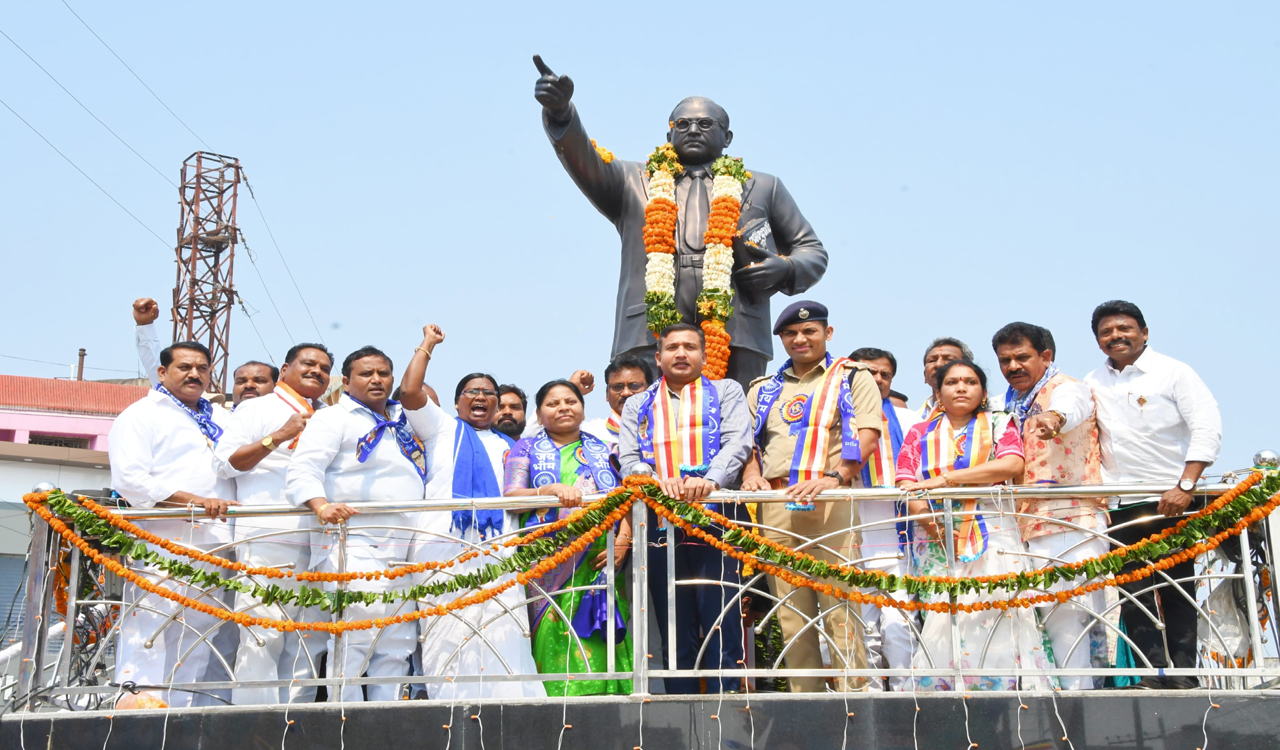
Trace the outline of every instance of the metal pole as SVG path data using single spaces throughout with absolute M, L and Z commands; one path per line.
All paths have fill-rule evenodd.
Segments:
M 334 648 L 330 648 L 330 653 L 337 656 L 336 664 L 330 664 L 328 677 L 332 678 L 336 675 L 340 678 L 345 677 L 345 671 L 347 664 L 347 658 L 348 640 L 343 637 L 345 633 L 339 632 L 334 634 Z M 347 521 L 340 521 L 338 531 L 338 572 L 340 576 L 347 572 Z M 338 691 L 338 703 L 343 701 L 343 685 L 341 680 L 336 687 Z M 337 588 L 340 593 L 346 590 L 346 582 L 340 579 Z M 342 618 L 344 613 L 340 611 L 336 612 L 339 622 Z
M 85 356 L 86 356 L 86 351 L 83 347 L 78 350 L 78 360 L 76 380 L 79 381 L 83 381 Z
M 62 673 L 62 685 L 69 687 L 72 681 L 71 668 L 72 649 L 76 648 L 75 637 L 75 628 L 78 606 L 78 594 L 80 583 L 81 552 L 78 547 L 72 546 L 69 558 L 68 591 L 68 600 L 65 621 L 66 625 L 61 663 L 58 670 Z M 87 643 L 81 645 L 88 647 Z
M 648 592 L 647 569 L 648 537 L 647 522 L 647 506 L 640 501 L 633 504 L 633 531 L 632 546 L 633 594 L 631 612 L 631 631 L 633 638 L 633 695 L 644 696 L 649 695 L 648 672 L 647 596 Z
M 606 566 L 605 571 L 607 612 L 606 617 L 606 638 L 607 658 L 606 671 L 612 673 L 615 669 L 616 627 L 614 627 L 616 603 L 615 568 L 614 554 L 615 546 L 615 535 L 612 527 L 606 531 Z
M 1254 663 L 1261 664 L 1263 660 L 1263 655 L 1260 624 L 1258 620 L 1257 595 L 1254 584 L 1254 576 L 1249 543 L 1249 532 L 1247 527 L 1241 529 L 1239 540 L 1241 547 L 1241 567 L 1249 610 L 1247 618 Z
M 53 529 L 43 524 L 44 534 L 42 539 L 38 531 L 34 534 L 30 548 L 24 609 L 22 659 L 19 668 L 17 688 L 14 697 L 26 695 L 26 710 L 32 710 L 32 698 L 43 672 L 43 662 L 48 630 L 47 615 L 49 608 L 48 603 L 51 592 L 49 571 L 50 559 L 49 551 L 55 540 Z
M 946 555 L 948 576 L 956 576 L 956 568 L 953 529 L 953 510 L 951 501 L 943 500 L 944 526 L 941 531 Z M 960 639 L 958 623 L 958 612 L 953 612 L 950 616 L 951 641 L 950 646 L 952 664 L 955 670 L 955 690 L 963 692 L 966 688 L 963 681 Z M 958 604 L 958 598 L 955 593 L 950 593 L 949 598 L 953 608 Z
M 667 670 L 675 670 L 679 668 L 677 655 L 676 570 L 676 539 L 677 531 L 673 524 L 669 524 L 664 533 L 665 545 L 663 551 L 666 562 L 667 585 L 665 594 L 667 599 L 667 639 L 668 648 L 665 657 Z M 693 664 L 692 669 L 698 669 L 700 664 Z M 708 633 L 706 638 L 710 638 L 712 634 Z

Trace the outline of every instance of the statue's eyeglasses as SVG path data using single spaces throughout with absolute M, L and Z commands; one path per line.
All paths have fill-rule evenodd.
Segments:
M 708 131 L 719 122 L 712 118 L 699 118 L 695 119 L 681 118 L 674 122 L 674 128 L 679 131 L 683 132 L 688 131 L 693 124 L 696 124 L 700 131 Z

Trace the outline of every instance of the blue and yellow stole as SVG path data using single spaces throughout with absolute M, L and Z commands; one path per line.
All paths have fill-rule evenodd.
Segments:
M 620 478 L 610 462 L 611 448 L 594 436 L 585 432 L 580 432 L 581 445 L 576 449 L 576 457 L 579 463 L 578 474 L 590 474 L 598 492 L 606 493 L 619 486 Z M 530 440 L 529 451 L 531 466 L 531 487 L 537 488 L 561 482 L 561 451 L 543 430 Z M 552 507 L 543 520 L 548 522 L 558 520 L 557 509 Z
M 826 472 L 831 428 L 839 418 L 841 427 L 841 459 L 860 461 L 862 456 L 857 435 L 855 415 L 846 368 L 853 362 L 846 358 L 833 359 L 829 352 L 826 356 L 826 370 L 816 384 L 812 395 L 801 394 L 784 405 L 782 418 L 791 425 L 789 432 L 797 438 L 789 474 L 789 485 L 820 477 Z M 762 384 L 756 408 L 755 442 L 763 457 L 765 427 L 769 412 L 781 393 L 784 381 L 784 372 L 793 366 L 789 358 L 770 379 Z M 787 503 L 789 510 L 813 510 L 816 506 L 811 503 Z
M 963 429 L 955 431 L 945 413 L 938 414 L 929 421 L 920 441 L 922 477 L 926 479 L 940 476 L 954 470 L 974 467 L 992 460 L 995 444 L 992 413 L 980 410 Z M 984 517 L 979 513 L 962 518 L 956 552 L 958 561 L 967 563 L 975 561 L 987 550 L 989 534 Z M 976 500 L 964 501 L 963 510 L 971 512 L 976 509 Z

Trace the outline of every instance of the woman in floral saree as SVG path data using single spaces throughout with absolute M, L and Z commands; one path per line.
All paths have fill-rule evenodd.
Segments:
M 530 599 L 547 593 L 529 605 L 534 659 L 541 674 L 607 672 L 607 627 L 615 631 L 615 671 L 624 672 L 632 669 L 632 644 L 626 625 L 629 613 L 621 564 L 625 558 L 631 537 L 629 521 L 621 521 L 615 540 L 615 578 L 609 582 L 606 573 L 607 553 L 606 538 L 602 535 L 588 548 L 527 587 Z M 505 496 L 546 496 L 565 508 L 581 504 L 583 495 L 607 492 L 620 485 L 620 478 L 610 462 L 610 449 L 602 440 L 580 430 L 584 417 L 582 394 L 577 385 L 563 379 L 546 383 L 534 397 L 543 429 L 536 435 L 518 441 L 505 460 Z M 545 683 L 548 696 L 630 694 L 631 681 L 576 679 Z M 521 518 L 526 529 L 557 521 L 564 509 L 553 507 L 533 510 Z M 608 616 L 606 586 L 615 590 L 615 610 L 611 623 Z M 581 590 L 592 585 L 601 588 Z
M 915 494 L 908 503 L 911 515 L 942 510 L 948 501 L 956 512 L 950 529 L 944 529 L 941 516 L 915 523 L 911 551 L 913 575 L 971 577 L 1019 572 L 1033 568 L 1022 556 L 1023 544 L 1015 518 L 1002 515 L 1001 511 L 1015 511 L 1013 498 L 993 487 L 990 496 L 981 500 L 941 501 L 929 498 L 924 491 L 948 487 L 1000 485 L 1020 475 L 1024 463 L 1022 439 L 1009 414 L 988 411 L 985 373 L 975 364 L 961 359 L 947 364 L 935 374 L 942 412 L 907 431 L 897 465 L 898 487 Z M 1033 613 L 1019 607 L 957 614 L 959 666 L 970 669 L 1010 669 L 1005 674 L 964 677 L 965 690 L 1011 690 L 1017 687 L 1016 669 L 1050 669 Z M 951 653 L 951 615 L 926 611 L 918 649 L 913 659 L 914 668 L 956 669 Z M 954 676 L 916 678 L 916 688 L 930 690 L 955 690 Z M 953 535 L 956 563 L 949 573 L 943 533 Z M 1000 594 L 986 593 L 957 596 L 957 604 L 968 604 Z M 1024 678 L 1023 689 L 1047 688 L 1045 678 Z M 931 601 L 949 601 L 945 595 Z M 978 511 L 962 516 L 960 511 Z

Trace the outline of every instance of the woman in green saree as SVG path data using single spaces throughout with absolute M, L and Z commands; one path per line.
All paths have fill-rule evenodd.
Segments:
M 632 642 L 626 626 L 630 614 L 621 567 L 631 539 L 630 523 L 624 519 L 615 534 L 615 579 L 611 583 L 606 576 L 607 553 L 606 538 L 602 535 L 587 549 L 527 587 L 530 599 L 545 591 L 548 596 L 529 604 L 534 659 L 541 674 L 607 672 L 607 627 L 615 628 L 615 671 L 624 672 L 632 670 Z M 563 508 L 580 505 L 583 495 L 610 491 L 620 485 L 620 477 L 610 462 L 610 448 L 596 437 L 579 430 L 584 418 L 583 399 L 578 386 L 564 379 L 546 383 L 536 394 L 537 413 L 543 429 L 536 435 L 518 440 L 505 461 L 504 495 L 554 497 Z M 630 694 L 631 680 L 571 680 L 545 682 L 548 696 Z M 557 506 L 530 511 L 522 517 L 522 525 L 527 529 L 556 521 L 563 511 Z M 608 616 L 606 584 L 615 590 L 615 611 L 611 622 Z M 582 590 L 592 585 L 602 588 Z

